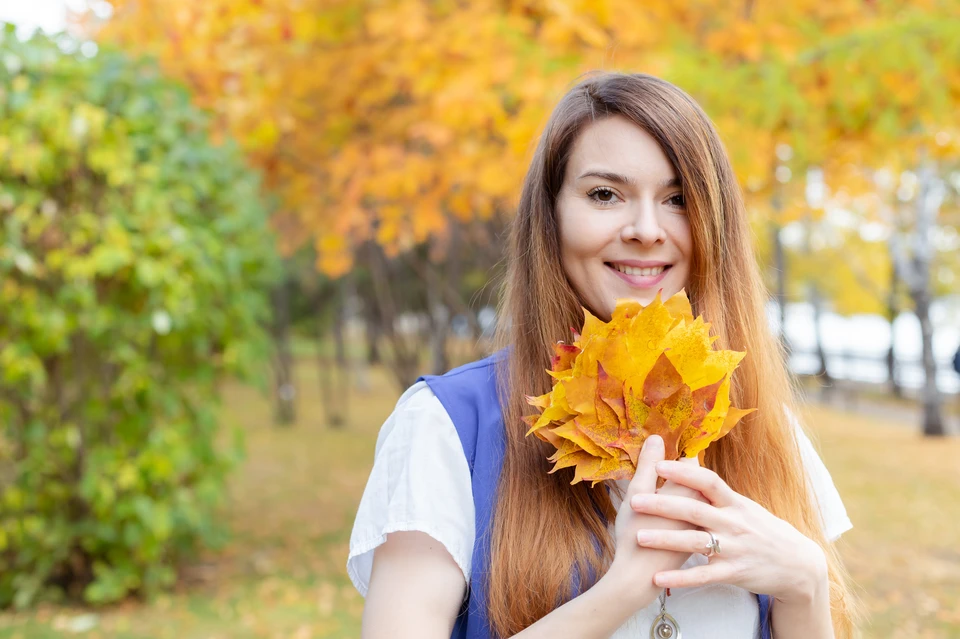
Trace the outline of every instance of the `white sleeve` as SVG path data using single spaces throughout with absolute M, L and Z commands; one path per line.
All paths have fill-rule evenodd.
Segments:
M 372 569 L 374 550 L 386 540 L 389 533 L 401 531 L 419 531 L 428 534 L 444 546 L 462 570 L 465 580 L 469 584 L 475 533 L 475 511 L 469 467 L 453 422 L 439 400 L 425 382 L 418 382 L 409 388 L 400 398 L 393 412 L 381 427 L 377 442 L 374 463 L 359 506 L 351 535 L 347 569 L 352 582 L 362 596 L 366 596 Z
M 793 415 L 788 413 L 788 416 L 795 426 L 798 445 L 811 488 L 819 505 L 824 533 L 828 541 L 834 541 L 853 527 L 837 489 L 829 472 L 799 422 Z

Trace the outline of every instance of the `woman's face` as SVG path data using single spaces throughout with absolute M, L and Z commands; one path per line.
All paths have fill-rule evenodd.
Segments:
M 570 281 L 585 301 L 589 309 L 603 319 L 609 320 L 618 298 L 632 298 L 645 305 L 651 302 L 660 289 L 664 300 L 687 286 L 692 257 L 692 237 L 678 174 L 655 140 L 645 131 L 621 116 L 614 116 L 589 124 L 574 143 L 557 203 L 563 269 Z

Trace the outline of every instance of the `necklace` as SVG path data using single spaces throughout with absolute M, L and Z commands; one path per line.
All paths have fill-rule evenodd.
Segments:
M 678 622 L 670 615 L 666 611 L 665 602 L 668 591 L 664 590 L 659 596 L 660 608 L 659 614 L 654 620 L 650 632 L 650 639 L 681 639 L 681 633 Z

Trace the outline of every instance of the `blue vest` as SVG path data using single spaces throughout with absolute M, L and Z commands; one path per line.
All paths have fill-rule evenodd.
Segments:
M 505 436 L 502 416 L 497 394 L 495 362 L 505 356 L 505 351 L 499 351 L 489 357 L 454 369 L 441 376 L 425 375 L 417 379 L 426 381 L 453 421 L 465 454 L 471 474 L 475 513 L 476 539 L 472 556 L 472 570 L 467 598 L 455 623 L 451 639 L 493 639 L 487 616 L 486 579 L 490 545 L 491 525 L 496 503 L 496 491 L 505 448 Z M 770 596 L 758 595 L 762 639 L 770 639 Z

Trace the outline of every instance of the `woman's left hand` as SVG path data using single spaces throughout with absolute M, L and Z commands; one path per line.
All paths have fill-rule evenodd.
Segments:
M 665 461 L 657 463 L 657 472 L 661 477 L 700 492 L 710 503 L 705 503 L 687 497 L 653 494 L 634 495 L 630 503 L 636 512 L 684 521 L 697 526 L 702 530 L 638 530 L 638 543 L 644 547 L 707 554 L 711 531 L 719 543 L 720 551 L 710 556 L 708 565 L 658 573 L 653 578 L 657 586 L 667 588 L 685 588 L 717 583 L 731 584 L 755 593 L 770 595 L 784 602 L 809 602 L 827 587 L 826 558 L 818 544 L 750 499 L 735 492 L 715 472 L 697 465 L 675 461 Z

